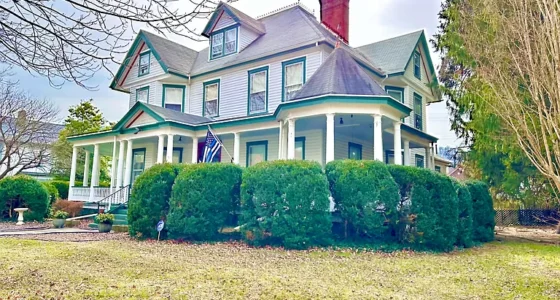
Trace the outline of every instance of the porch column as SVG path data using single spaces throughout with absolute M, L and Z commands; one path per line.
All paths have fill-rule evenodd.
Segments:
M 332 161 L 334 161 L 334 136 L 335 126 L 334 122 L 335 114 L 333 113 L 328 113 L 330 114 L 326 114 L 326 163 L 328 163 Z
M 283 142 L 284 131 L 283 120 L 280 120 L 279 125 L 279 139 L 278 154 L 278 158 L 279 160 L 283 159 L 283 155 L 284 141 Z
M 288 129 L 286 128 L 286 124 L 287 123 L 283 122 L 283 130 L 282 141 L 283 139 L 282 148 L 282 159 L 287 159 L 288 151 L 288 141 L 287 143 L 288 137 Z
M 99 183 L 99 160 L 100 162 L 99 144 L 95 144 L 94 147 L 94 154 L 93 161 L 92 174 L 90 190 L 90 201 L 93 201 L 94 197 L 94 189 Z
M 125 145 L 125 141 L 121 139 L 119 147 L 119 154 L 117 172 L 117 180 L 116 184 L 117 188 L 119 188 L 123 187 L 123 175 L 124 169 L 123 171 L 124 165 L 124 157 Z
M 431 164 L 431 149 L 432 148 L 429 147 L 425 148 L 426 157 L 425 162 L 425 167 L 428 169 L 432 169 Z
M 115 186 L 116 176 L 115 176 L 117 160 L 117 139 L 115 135 L 113 145 L 113 152 L 111 166 L 111 170 L 110 181 L 111 179 L 110 186 L 110 192 L 113 193 Z
M 192 140 L 193 145 L 192 146 L 192 163 L 194 164 L 198 163 L 198 137 L 193 137 Z
M 407 140 L 403 140 L 404 161 L 404 165 L 406 166 L 410 166 L 411 163 L 410 158 L 410 142 Z
M 83 187 L 87 187 L 89 186 L 88 182 L 89 172 L 89 168 L 90 152 L 86 150 L 85 153 L 84 173 L 83 178 Z
M 235 134 L 234 132 L 234 163 L 238 165 L 240 165 L 240 133 L 236 132 Z
M 77 165 L 77 154 L 78 150 L 76 146 L 73 146 L 72 159 L 71 163 L 70 182 L 69 184 L 71 188 L 75 186 L 76 169 Z
M 133 140 L 128 140 L 127 144 L 126 166 L 124 179 L 123 186 L 127 186 L 131 184 L 132 168 L 133 145 Z
M 373 115 L 374 119 L 374 159 L 382 162 L 384 161 L 383 156 L 383 141 L 382 132 L 383 134 L 382 127 L 382 116 L 380 115 Z
M 399 121 L 395 121 L 394 124 L 394 164 L 398 165 L 402 165 L 403 164 L 402 157 L 401 152 L 402 154 L 401 143 L 401 122 Z
M 294 159 L 295 157 L 295 119 L 289 119 L 288 122 L 288 140 L 287 142 L 288 146 L 287 155 L 288 155 L 287 159 Z
M 159 135 L 158 140 L 158 146 L 157 159 L 157 163 L 160 164 L 164 162 L 163 156 L 164 150 L 164 146 L 165 136 L 163 135 Z
M 168 134 L 167 149 L 166 162 L 168 163 L 172 163 L 173 155 L 173 149 L 174 135 L 172 134 Z

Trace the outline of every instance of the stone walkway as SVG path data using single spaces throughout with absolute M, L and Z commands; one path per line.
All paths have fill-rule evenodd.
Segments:
M 22 229 L 23 230 L 5 231 L 0 231 L 0 236 L 28 235 L 48 234 L 69 233 L 98 233 L 98 230 L 90 230 L 75 228 L 59 228 L 61 229 L 53 228 L 49 228 L 45 229 L 32 229 L 28 230 Z

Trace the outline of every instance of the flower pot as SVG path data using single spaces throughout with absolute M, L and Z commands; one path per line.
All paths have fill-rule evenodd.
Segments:
M 63 228 L 65 224 L 66 219 L 53 219 L 53 226 L 56 228 Z
M 100 233 L 109 233 L 112 229 L 112 224 L 99 223 L 98 225 L 98 229 Z

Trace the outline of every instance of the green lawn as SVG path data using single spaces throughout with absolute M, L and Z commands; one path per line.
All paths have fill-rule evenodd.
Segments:
M 28 298 L 135 298 L 246 299 L 287 299 L 331 298 L 342 299 L 380 298 L 469 299 L 475 298 L 514 299 L 560 299 L 560 246 L 513 242 L 494 242 L 479 248 L 448 254 L 422 254 L 403 252 L 389 254 L 377 253 L 357 253 L 349 251 L 289 251 L 249 248 L 242 245 L 223 244 L 213 245 L 195 245 L 126 241 L 111 241 L 79 243 L 47 242 L 0 238 L 0 299 L 21 297 Z

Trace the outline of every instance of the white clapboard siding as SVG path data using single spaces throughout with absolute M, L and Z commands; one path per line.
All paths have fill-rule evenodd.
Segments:
M 349 142 L 361 145 L 362 147 L 362 159 L 367 160 L 373 160 L 374 156 L 373 155 L 373 139 L 369 140 L 365 140 L 353 137 L 354 136 L 342 134 L 337 132 L 336 127 L 335 128 L 335 160 L 348 159 L 348 152 Z
M 146 148 L 145 165 L 145 169 L 147 169 L 153 166 L 157 161 L 157 142 L 141 142 L 143 143 L 137 142 L 133 142 L 133 150 L 136 149 Z M 126 172 L 130 172 L 130 170 L 126 170 Z
M 150 69 L 148 74 L 142 76 L 138 76 L 139 57 L 134 58 L 133 56 L 128 63 L 132 64 L 132 68 L 128 73 L 128 75 L 125 80 L 123 86 L 127 88 L 131 86 L 135 86 L 140 80 L 144 81 L 165 74 L 163 69 L 162 69 L 160 64 L 152 52 L 150 56 Z M 144 45 L 141 51 L 142 53 L 148 49 L 146 45 Z
M 146 113 L 141 113 L 141 114 L 133 123 L 128 125 L 128 127 L 136 127 L 144 125 L 153 124 L 158 122 L 153 118 L 153 117 Z
M 149 86 L 149 99 L 148 103 L 154 105 L 161 106 L 162 96 L 162 86 L 161 82 L 157 81 L 152 81 L 147 84 L 139 85 L 134 86 L 130 88 L 130 93 L 129 108 L 133 106 L 136 102 L 136 90 L 144 87 Z
M 224 13 L 220 18 L 216 24 L 216 25 L 213 30 L 214 31 L 215 31 L 231 26 L 236 24 L 235 20 L 232 18 L 226 13 Z
M 243 51 L 243 50 L 259 37 L 259 34 L 248 28 L 243 26 L 240 26 L 238 30 L 239 30 L 239 52 Z

